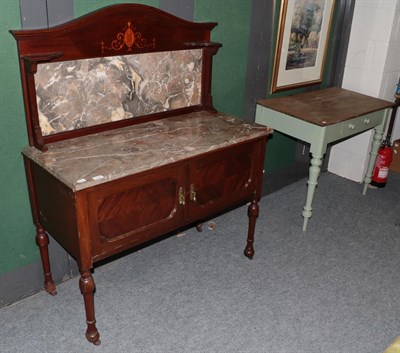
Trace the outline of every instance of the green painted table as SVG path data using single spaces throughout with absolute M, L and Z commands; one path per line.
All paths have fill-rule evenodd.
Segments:
M 262 100 L 257 101 L 256 122 L 270 127 L 285 134 L 304 141 L 310 143 L 311 161 L 310 166 L 306 201 L 302 214 L 304 218 L 303 231 L 305 231 L 309 219 L 312 215 L 312 201 L 317 184 L 323 158 L 328 144 L 336 141 L 345 139 L 371 129 L 375 129 L 368 166 L 364 179 L 364 187 L 364 195 L 370 182 L 377 153 L 382 140 L 385 128 L 393 103 L 340 88 L 328 88 L 316 91 L 289 96 Z

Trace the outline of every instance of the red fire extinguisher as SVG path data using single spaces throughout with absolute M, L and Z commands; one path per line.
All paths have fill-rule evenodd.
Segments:
M 394 124 L 396 117 L 397 109 L 400 105 L 400 77 L 395 94 L 395 102 L 392 110 L 391 117 L 389 121 L 389 125 L 385 141 L 383 141 L 379 149 L 374 168 L 372 178 L 370 185 L 376 187 L 381 188 L 386 185 L 389 169 L 393 156 L 393 151 L 391 143 L 391 134 L 393 130 Z
M 392 161 L 393 155 L 393 150 L 389 142 L 383 142 L 379 149 L 377 157 L 374 168 L 372 177 L 371 186 L 374 186 L 380 188 L 384 187 L 386 184 L 390 165 Z

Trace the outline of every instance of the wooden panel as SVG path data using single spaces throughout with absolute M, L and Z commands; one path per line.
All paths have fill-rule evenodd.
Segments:
M 160 10 L 142 4 L 120 4 L 104 8 L 64 24 L 48 29 L 24 31 L 11 31 L 17 39 L 19 44 L 20 55 L 30 55 L 57 52 L 62 52 L 63 56 L 53 61 L 62 61 L 93 57 L 109 56 L 125 54 L 186 49 L 186 42 L 210 42 L 210 31 L 215 27 L 217 23 L 203 23 L 199 24 L 183 20 Z
M 393 103 L 340 88 L 330 88 L 326 89 L 290 96 L 261 100 L 257 102 L 260 105 L 293 117 L 321 126 L 325 126 L 334 124 L 387 108 L 393 107 Z
M 223 207 L 228 207 L 233 205 L 237 202 L 249 199 L 255 194 L 254 175 L 254 168 L 258 155 L 255 142 L 241 146 L 237 146 L 224 152 L 215 153 L 200 159 L 190 164 L 190 183 L 195 194 L 195 201 L 193 195 L 190 203 L 191 207 L 190 211 L 193 218 L 197 218 L 205 216 Z
M 91 234 L 93 247 L 92 253 L 95 260 L 120 252 L 125 249 L 141 244 L 149 240 L 181 226 L 184 222 L 185 210 L 183 205 L 179 204 L 179 189 L 184 189 L 185 178 L 185 169 L 184 165 L 179 164 L 168 168 L 160 168 L 141 174 L 128 177 L 88 189 L 87 196 L 89 207 L 89 214 Z
M 136 232 L 173 217 L 176 211 L 176 191 L 178 187 L 175 179 L 171 178 L 167 178 L 152 182 L 117 193 L 105 197 L 98 210 L 98 219 L 100 235 L 105 240 L 110 240 L 121 235 L 132 232 Z

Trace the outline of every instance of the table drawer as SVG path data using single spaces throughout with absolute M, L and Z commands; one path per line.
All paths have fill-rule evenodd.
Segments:
M 381 124 L 384 118 L 384 113 L 381 111 L 376 112 L 356 118 L 346 121 L 341 123 L 341 129 L 340 133 L 341 137 L 345 137 L 353 135 L 373 128 Z

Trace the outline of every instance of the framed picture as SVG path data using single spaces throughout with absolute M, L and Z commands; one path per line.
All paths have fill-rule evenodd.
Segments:
M 280 14 L 279 25 L 276 45 L 272 80 L 271 87 L 271 93 L 321 83 L 328 44 L 329 35 L 334 9 L 334 4 L 335 0 L 282 0 Z

